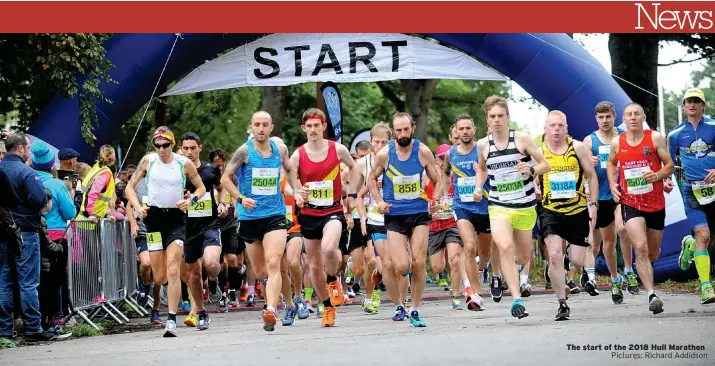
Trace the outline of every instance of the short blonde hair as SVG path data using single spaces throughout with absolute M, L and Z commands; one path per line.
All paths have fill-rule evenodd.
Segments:
M 565 125 L 568 125 L 567 120 L 566 114 L 559 110 L 553 110 L 548 112 L 546 117 L 545 119 L 545 123 L 547 122 L 549 117 L 552 116 L 557 116 L 563 119 Z
M 505 98 L 498 96 L 494 96 L 494 95 L 487 98 L 484 103 L 483 106 L 484 111 L 487 113 L 495 106 L 499 106 L 505 109 L 507 115 L 510 115 L 507 101 Z
M 386 122 L 380 121 L 371 128 L 370 133 L 370 137 L 371 139 L 376 135 L 382 132 L 383 132 L 387 135 L 388 139 L 392 139 L 392 131 L 390 127 Z

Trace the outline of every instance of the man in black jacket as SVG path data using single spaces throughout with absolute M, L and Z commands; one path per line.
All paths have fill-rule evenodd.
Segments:
M 0 206 L 4 207 L 10 212 L 10 219 L 20 232 L 19 240 L 9 235 L 0 235 L 0 338 L 11 339 L 13 332 L 13 311 L 14 307 L 13 288 L 19 285 L 20 291 L 20 299 L 25 330 L 25 339 L 29 341 L 41 341 L 54 340 L 56 335 L 42 330 L 37 288 L 39 284 L 40 272 L 40 245 L 39 234 L 41 227 L 41 211 L 47 203 L 47 196 L 39 178 L 33 169 L 25 164 L 30 157 L 30 141 L 25 134 L 13 134 L 6 139 L 7 154 L 0 163 Z

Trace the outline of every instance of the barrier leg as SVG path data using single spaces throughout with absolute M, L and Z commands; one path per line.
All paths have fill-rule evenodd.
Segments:
M 99 303 L 100 309 L 104 311 L 106 315 L 110 316 L 116 323 L 120 324 L 124 324 L 110 309 L 106 307 L 104 303 L 100 304 Z
M 110 302 L 107 302 L 106 305 L 110 308 L 126 322 L 129 322 L 129 319 L 118 309 Z
M 84 311 L 78 310 L 79 311 L 75 311 L 76 315 L 80 317 L 83 321 L 93 327 L 95 330 L 100 331 L 99 327 L 93 322 L 90 319 L 87 314 L 84 313 Z
M 138 304 L 131 295 L 124 298 L 125 302 L 129 304 L 133 311 L 137 312 L 140 316 L 145 316 L 149 314 L 147 311 L 140 306 Z

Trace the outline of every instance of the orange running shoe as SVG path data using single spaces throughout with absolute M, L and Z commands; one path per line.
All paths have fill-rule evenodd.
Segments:
M 248 288 L 247 284 L 245 284 L 241 287 L 240 291 L 239 302 L 244 303 L 247 301 L 248 297 Z
M 263 311 L 262 318 L 264 322 L 263 329 L 266 331 L 273 331 L 277 322 L 277 319 L 275 313 L 273 309 L 267 309 Z
M 325 306 L 324 311 L 322 316 L 321 327 L 332 327 L 334 324 L 335 317 L 336 313 L 336 309 L 333 307 L 326 307 Z
M 327 284 L 330 300 L 332 305 L 337 307 L 343 304 L 344 300 L 344 295 L 339 281 L 337 280 Z

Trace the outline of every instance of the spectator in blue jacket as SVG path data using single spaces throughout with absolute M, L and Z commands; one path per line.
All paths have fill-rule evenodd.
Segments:
M 0 237 L 0 341 L 8 342 L 12 338 L 14 325 L 13 318 L 14 301 L 13 288 L 19 285 L 22 316 L 24 321 L 25 337 L 26 341 L 44 341 L 57 339 L 55 335 L 42 330 L 37 288 L 39 284 L 40 272 L 40 244 L 39 233 L 41 229 L 41 211 L 47 203 L 48 197 L 35 171 L 26 164 L 30 157 L 30 141 L 25 134 L 17 133 L 8 137 L 6 141 L 7 154 L 0 163 L 0 205 L 8 210 L 13 222 L 19 228 L 21 240 L 18 244 L 14 238 L 7 236 Z
M 66 237 L 64 233 L 67 227 L 68 221 L 76 217 L 77 213 L 74 203 L 66 184 L 56 176 L 57 172 L 55 169 L 55 156 L 51 151 L 47 143 L 38 140 L 33 143 L 30 148 L 32 155 L 32 166 L 36 171 L 44 187 L 51 191 L 53 203 L 51 210 L 45 214 L 50 239 L 57 242 Z

